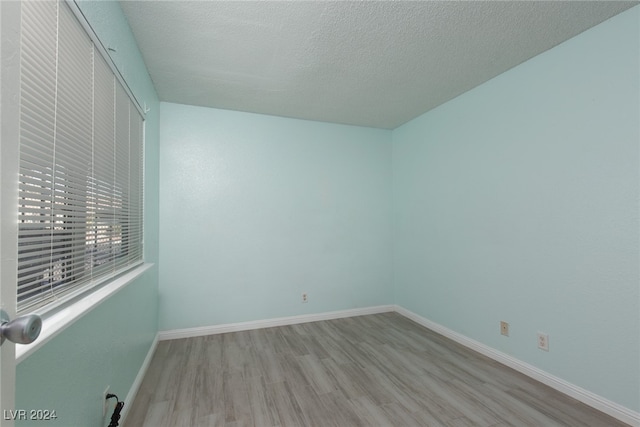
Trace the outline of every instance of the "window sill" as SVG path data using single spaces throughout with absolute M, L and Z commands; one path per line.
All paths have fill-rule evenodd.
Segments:
M 16 345 L 16 364 L 18 364 L 60 333 L 114 294 L 132 282 L 153 266 L 151 263 L 144 263 L 110 282 L 72 304 L 60 310 L 50 313 L 43 317 L 43 326 L 39 337 L 34 343 L 27 345 Z

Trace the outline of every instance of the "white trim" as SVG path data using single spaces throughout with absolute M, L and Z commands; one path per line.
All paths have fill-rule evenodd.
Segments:
M 529 364 L 456 332 L 412 312 L 400 306 L 395 305 L 395 311 L 403 316 L 408 318 L 425 327 L 490 358 L 557 390 L 581 402 L 632 426 L 640 426 L 640 413 L 634 411 L 553 375 Z
M 145 263 L 134 269 L 113 280 L 96 290 L 94 290 L 85 297 L 73 303 L 54 312 L 47 316 L 43 316 L 43 323 L 41 332 L 38 338 L 34 343 L 27 345 L 16 345 L 16 363 L 18 364 L 60 333 L 117 292 L 132 282 L 153 266 L 151 263 Z
M 143 380 L 149 367 L 159 341 L 159 335 L 156 334 L 142 365 L 125 399 L 125 404 L 121 413 L 121 418 L 118 424 L 125 425 L 126 418 L 136 397 Z M 111 417 L 108 413 L 106 417 Z
M 20 2 L 0 2 L 1 15 L 0 22 L 0 77 L 0 179 L 2 186 L 0 193 L 0 280 L 1 308 L 5 310 L 10 317 L 14 318 L 16 313 L 18 216 L 17 202 L 18 198 L 18 186 L 17 180 L 19 169 L 20 111 L 19 107 L 20 93 L 20 62 L 21 6 Z M 15 352 L 15 345 L 4 344 L 0 350 L 0 408 L 15 408 L 16 375 Z M 0 421 L 4 427 L 15 426 L 13 420 Z
M 384 305 L 374 307 L 360 308 L 329 312 L 261 320 L 200 327 L 162 331 L 159 332 L 159 340 L 166 340 L 194 337 L 217 334 L 250 330 L 304 323 L 350 317 L 382 313 L 394 311 L 395 306 L 391 305 Z

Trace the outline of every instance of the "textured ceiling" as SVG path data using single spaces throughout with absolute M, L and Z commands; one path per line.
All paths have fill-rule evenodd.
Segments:
M 632 6 L 638 2 L 586 1 L 443 2 L 427 1 L 418 2 L 248 1 L 122 1 L 122 6 L 136 38 L 158 93 L 163 101 L 315 120 L 392 129 Z

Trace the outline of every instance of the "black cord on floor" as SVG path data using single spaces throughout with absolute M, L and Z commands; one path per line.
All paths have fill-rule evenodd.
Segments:
M 113 398 L 115 398 L 117 402 L 112 415 L 111 417 L 111 421 L 108 427 L 118 427 L 120 418 L 120 414 L 124 406 L 124 402 L 123 401 L 119 401 L 118 397 L 114 394 L 107 394 L 106 397 L 107 400 Z

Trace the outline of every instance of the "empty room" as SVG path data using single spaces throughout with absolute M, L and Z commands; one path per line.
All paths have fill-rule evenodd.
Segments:
M 0 426 L 126 427 L 443 426 L 640 426 L 640 5 L 634 1 L 155 1 L 0 1 L 0 177 L 0 316 Z

